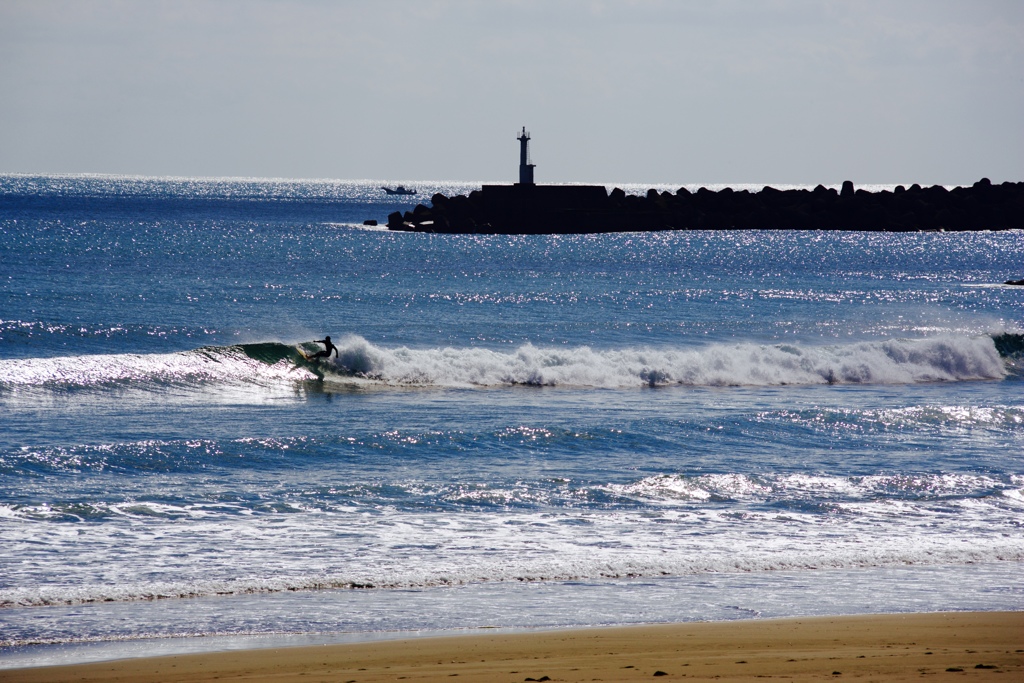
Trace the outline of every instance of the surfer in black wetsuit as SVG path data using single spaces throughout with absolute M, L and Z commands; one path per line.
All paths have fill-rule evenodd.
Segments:
M 315 340 L 315 343 L 325 344 L 325 350 L 316 353 L 308 357 L 311 360 L 322 358 L 330 358 L 332 350 L 337 358 L 338 354 L 338 349 L 332 344 L 330 336 L 326 336 L 324 340 Z

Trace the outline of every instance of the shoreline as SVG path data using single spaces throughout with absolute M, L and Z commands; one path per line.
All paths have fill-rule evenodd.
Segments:
M 450 635 L 354 643 L 228 651 L 102 661 L 93 663 L 3 670 L 2 678 L 10 683 L 68 680 L 99 682 L 110 681 L 336 681 L 368 683 L 403 679 L 431 683 L 458 677 L 462 680 L 501 681 L 550 680 L 554 681 L 641 680 L 656 676 L 669 680 L 685 678 L 743 680 L 773 676 L 815 680 L 871 676 L 887 680 L 918 680 L 923 676 L 944 678 L 1009 673 L 1024 677 L 1024 611 L 914 613 L 703 622 Z

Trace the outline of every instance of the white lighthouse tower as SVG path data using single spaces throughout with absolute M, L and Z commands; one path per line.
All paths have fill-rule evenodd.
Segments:
M 529 146 L 530 134 L 526 131 L 524 126 L 521 133 L 518 138 L 520 143 L 519 185 L 534 185 L 534 172 L 535 164 L 531 163 L 529 152 Z

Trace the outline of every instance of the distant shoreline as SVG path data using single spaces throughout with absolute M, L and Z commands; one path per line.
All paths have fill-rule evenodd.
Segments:
M 61 680 L 206 683 L 216 680 L 287 683 L 316 680 L 370 683 L 403 679 L 430 683 L 457 680 L 582 682 L 594 680 L 707 679 L 751 680 L 768 676 L 796 677 L 802 680 L 843 680 L 867 676 L 883 680 L 907 680 L 925 675 L 939 680 L 957 680 L 954 676 L 994 673 L 1010 674 L 1007 680 L 1018 680 L 1024 671 L 1024 612 L 947 612 L 706 622 L 458 636 L 142 658 L 77 665 L 5 670 L 2 677 L 10 683 L 35 683 Z
M 702 187 L 693 193 L 684 187 L 673 193 L 651 189 L 644 196 L 628 195 L 618 187 L 609 192 L 601 185 L 484 185 L 481 190 L 458 196 L 433 195 L 430 207 L 420 203 L 413 210 L 389 214 L 387 228 L 398 231 L 469 234 L 567 234 L 680 230 L 836 230 L 894 232 L 1007 230 L 1024 228 L 1024 182 L 995 184 L 984 178 L 969 187 L 946 188 L 940 185 L 925 188 L 915 185 L 874 192 L 856 189 L 851 181 L 844 182 L 840 191 L 819 185 L 812 190 L 801 189 L 779 190 L 767 186 L 758 192 L 725 188 L 715 192 Z

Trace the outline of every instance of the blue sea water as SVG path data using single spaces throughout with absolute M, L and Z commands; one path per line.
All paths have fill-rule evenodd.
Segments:
M 386 197 L 375 182 L 3 175 L 0 189 L 0 667 L 151 653 L 499 628 L 545 627 L 869 612 L 1024 609 L 1024 337 L 1024 289 L 999 283 L 1024 276 L 1023 233 L 670 232 L 556 236 L 478 236 L 393 233 L 360 225 L 440 192 L 462 194 L 480 184 L 415 182 L 420 198 Z M 338 358 L 312 364 L 301 359 L 326 334 L 339 346 Z

